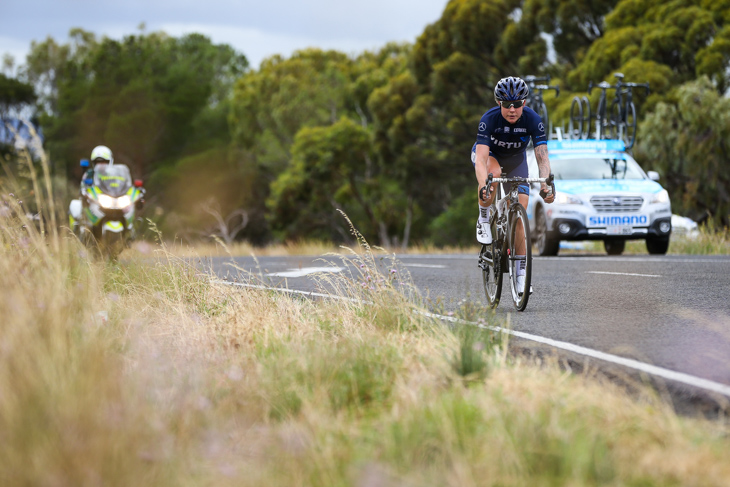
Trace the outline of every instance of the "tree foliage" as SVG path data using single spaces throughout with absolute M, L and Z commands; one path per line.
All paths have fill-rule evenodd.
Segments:
M 621 71 L 629 62 L 644 61 L 667 67 L 671 73 L 669 81 L 674 85 L 684 83 L 704 74 L 712 79 L 720 93 L 729 87 L 730 35 L 727 12 L 730 5 L 727 0 L 712 2 L 704 0 L 621 0 L 605 19 L 605 35 L 592 43 L 583 62 L 567 77 L 572 86 L 579 87 L 587 84 L 591 80 L 597 81 L 608 78 L 613 71 Z
M 391 227 L 392 213 L 378 211 L 372 199 L 377 197 L 367 188 L 378 178 L 386 177 L 391 172 L 372 157 L 372 135 L 374 115 L 368 100 L 370 95 L 406 69 L 407 47 L 391 43 L 376 53 L 366 52 L 354 58 L 336 52 L 311 49 L 298 52 L 287 60 L 277 55 L 265 61 L 258 72 L 251 72 L 241 78 L 235 86 L 231 119 L 235 142 L 254 162 L 263 181 L 270 181 L 271 194 L 267 202 L 268 221 L 279 238 L 298 238 L 305 235 L 342 240 L 348 238 L 349 232 L 335 210 L 340 209 L 364 216 L 363 226 L 389 242 L 393 233 L 405 230 Z M 311 188 L 315 181 L 323 184 L 326 190 L 322 193 Z M 325 158 L 320 165 L 312 163 L 318 157 Z M 311 197 L 314 203 L 305 203 L 302 198 Z M 296 215 L 296 207 L 303 213 L 302 219 Z M 329 180 L 333 174 L 344 180 Z
M 94 35 L 76 30 L 71 45 L 59 46 L 51 39 L 34 47 L 29 57 L 29 80 L 48 80 L 50 102 L 45 124 L 55 158 L 71 164 L 97 144 L 112 146 L 116 160 L 129 165 L 139 173 L 148 174 L 166 163 L 170 163 L 200 143 L 193 129 L 196 118 L 217 104 L 225 102 L 224 90 L 247 66 L 246 60 L 227 45 L 214 45 L 203 35 L 193 34 L 176 39 L 161 33 L 128 36 L 120 41 L 105 38 L 97 41 Z
M 673 212 L 687 215 L 698 221 L 708 218 L 721 225 L 730 226 L 730 175 L 727 170 L 727 164 L 730 159 L 730 99 L 720 96 L 708 78 L 704 77 L 698 80 L 686 83 L 678 89 L 676 101 L 660 103 L 641 125 L 640 157 L 646 159 L 664 177 L 664 184 L 672 198 Z
M 36 99 L 35 91 L 32 85 L 23 82 L 14 78 L 9 77 L 4 74 L 0 73 L 0 119 L 6 119 L 11 110 L 18 110 L 33 103 Z
M 724 180 L 718 173 L 716 185 L 702 185 L 703 198 L 691 199 L 699 188 L 685 172 L 705 169 L 714 175 L 728 147 L 724 121 L 716 108 L 706 122 L 689 100 L 694 95 L 703 104 L 713 100 L 724 108 L 730 81 L 730 0 L 450 0 L 438 20 L 425 28 L 414 44 L 388 44 L 381 49 L 354 56 L 335 51 L 304 49 L 287 58 L 278 55 L 265 60 L 258 70 L 248 70 L 245 57 L 196 33 L 176 39 L 161 33 L 131 35 L 117 42 L 76 28 L 65 45 L 50 38 L 33 45 L 20 80 L 34 85 L 53 161 L 70 168 L 97 143 L 111 145 L 117 159 L 148 175 L 166 215 L 188 234 L 206 232 L 212 213 L 218 226 L 245 214 L 243 237 L 261 244 L 269 239 L 313 238 L 349 239 L 349 230 L 336 211 L 344 210 L 368 239 L 384 245 L 426 240 L 465 244 L 473 239 L 469 225 L 458 231 L 473 209 L 474 173 L 468 157 L 480 116 L 494 104 L 492 91 L 497 80 L 508 75 L 549 74 L 561 90 L 560 97 L 545 97 L 554 124 L 566 122 L 573 95 L 587 95 L 588 82 L 615 81 L 613 73 L 623 72 L 626 81 L 651 83 L 651 96 L 634 91 L 640 121 L 638 152 L 663 172 L 677 208 L 695 215 L 727 215 Z M 601 91 L 588 95 L 595 110 Z

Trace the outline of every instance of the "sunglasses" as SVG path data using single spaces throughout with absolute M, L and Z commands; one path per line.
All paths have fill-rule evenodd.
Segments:
M 517 101 L 499 101 L 499 105 L 500 104 L 502 108 L 508 109 L 514 106 L 514 108 L 520 108 L 525 104 L 526 100 L 519 100 Z

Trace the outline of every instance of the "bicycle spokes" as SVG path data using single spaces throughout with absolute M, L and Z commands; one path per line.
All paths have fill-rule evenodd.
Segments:
M 510 212 L 509 239 L 509 270 L 512 295 L 514 304 L 518 311 L 523 311 L 527 304 L 530 294 L 532 263 L 530 231 L 526 212 L 523 206 L 517 203 Z

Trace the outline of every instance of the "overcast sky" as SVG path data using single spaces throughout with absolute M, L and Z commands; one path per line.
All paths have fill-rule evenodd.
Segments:
M 376 49 L 391 41 L 414 41 L 427 25 L 439 19 L 448 0 L 240 0 L 0 0 L 0 56 L 6 53 L 13 55 L 18 63 L 23 63 L 32 41 L 43 41 L 48 35 L 65 44 L 70 28 L 77 27 L 114 38 L 136 33 L 140 24 L 145 23 L 148 32 L 162 30 L 174 36 L 196 31 L 206 35 L 216 43 L 228 43 L 247 56 L 253 68 L 257 68 L 262 59 L 273 54 L 291 55 L 293 51 L 309 47 L 318 47 L 352 53 Z

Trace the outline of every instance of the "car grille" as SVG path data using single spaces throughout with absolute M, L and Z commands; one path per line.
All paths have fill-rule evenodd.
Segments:
M 639 211 L 643 204 L 643 197 L 639 196 L 594 196 L 589 200 L 593 206 L 598 212 L 603 213 L 634 212 Z

